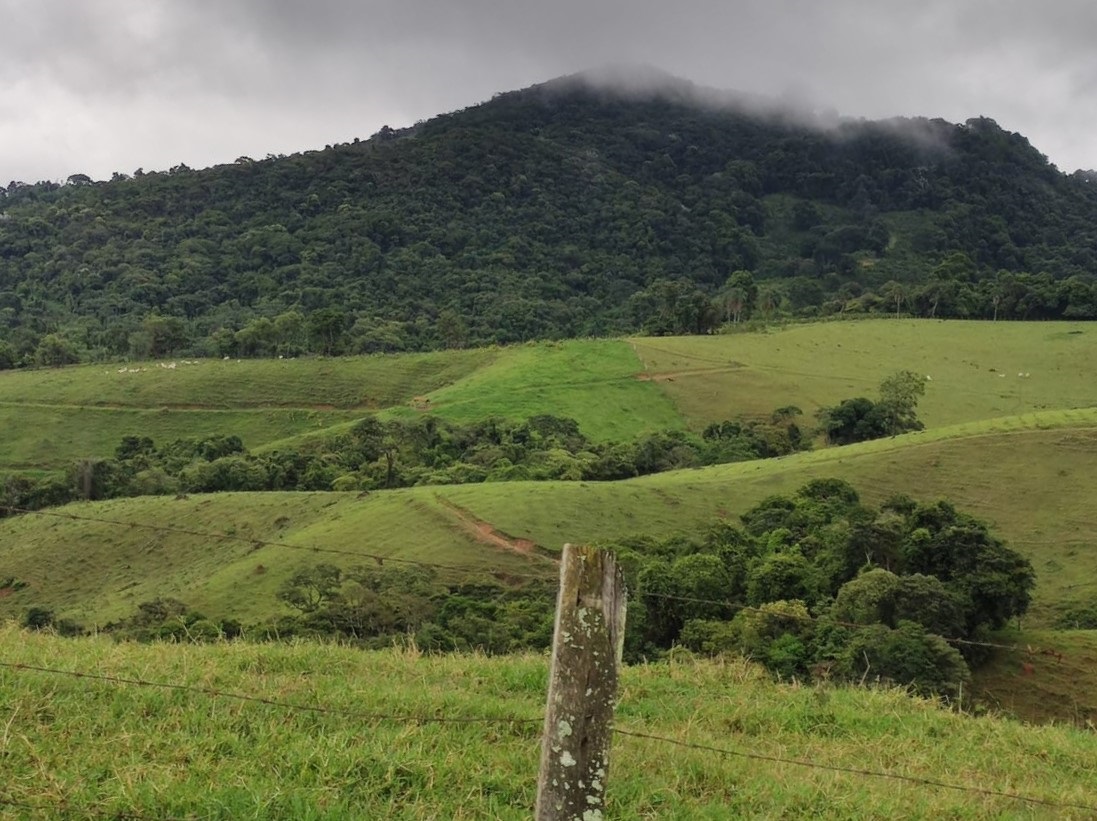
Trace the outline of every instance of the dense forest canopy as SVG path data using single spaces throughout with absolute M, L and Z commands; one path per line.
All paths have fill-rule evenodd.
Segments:
M 754 315 L 883 311 L 993 318 L 1097 317 L 1097 193 L 1091 173 L 1062 174 L 1022 137 L 982 117 L 959 124 L 923 119 L 839 123 L 822 128 L 785 115 L 719 104 L 678 80 L 646 92 L 615 92 L 571 78 L 497 96 L 490 102 L 397 131 L 386 128 L 369 139 L 286 157 L 248 158 L 206 170 L 120 173 L 101 183 L 77 173 L 64 184 L 13 182 L 0 190 L 0 367 L 129 356 L 158 357 L 181 353 L 234 356 L 407 350 L 621 332 L 698 333 Z

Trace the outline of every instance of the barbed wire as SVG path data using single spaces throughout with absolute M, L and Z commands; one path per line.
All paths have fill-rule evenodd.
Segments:
M 525 574 L 502 569 L 471 565 L 458 565 L 384 555 L 366 551 L 358 551 L 314 545 L 301 545 L 231 533 L 201 530 L 175 526 L 97 517 L 49 510 L 37 510 L 1 505 L 0 510 L 14 513 L 47 517 L 133 529 L 140 529 L 163 533 L 194 536 L 213 540 L 234 541 L 260 547 L 272 547 L 306 552 L 344 556 L 373 561 L 379 566 L 383 566 L 386 562 L 441 570 L 486 573 L 513 579 L 548 580 L 552 577 L 542 574 Z M 528 556 L 542 559 L 556 567 L 556 560 L 530 552 Z
M 689 749 L 720 754 L 725 756 L 751 759 L 860 776 L 898 780 L 918 785 L 979 794 L 1061 809 L 1079 809 L 1097 813 L 1097 805 L 1068 802 L 1059 802 L 1027 795 L 945 782 L 924 777 L 837 765 L 833 765 L 740 750 L 735 750 L 666 737 L 635 730 L 622 729 L 614 727 L 612 731 L 618 735 L 655 741 Z
M 59 669 L 25 663 L 0 661 L 0 668 L 21 672 L 33 672 L 108 683 L 196 693 L 207 696 L 261 704 L 291 711 L 325 714 L 377 723 L 388 722 L 424 725 L 431 724 L 543 724 L 543 718 L 419 715 L 363 712 L 314 704 L 301 704 L 214 688 L 167 682 L 162 682 L 104 674 Z
M 499 724 L 520 725 L 543 725 L 544 717 L 532 718 L 509 716 L 453 716 L 374 713 L 326 707 L 322 705 L 300 704 L 213 688 L 53 668 L 17 662 L 0 662 L 0 667 L 17 672 L 29 672 L 63 676 L 75 679 L 197 693 L 205 696 L 260 704 L 290 711 L 327 714 L 370 722 L 395 722 L 420 726 L 432 724 L 445 725 Z M 1078 809 L 1097 813 L 1097 806 L 1075 802 L 1059 802 L 1028 795 L 953 783 L 912 775 L 821 763 L 743 750 L 737 750 L 668 737 L 639 730 L 613 727 L 616 735 L 670 744 L 678 747 L 729 756 L 866 777 L 897 780 L 921 786 L 972 793 L 1061 809 Z M 24 803 L 0 797 L 0 804 L 31 810 L 64 809 Z M 110 817 L 143 821 L 147 816 L 123 812 L 111 812 Z
M 209 697 L 243 701 L 296 712 L 313 712 L 371 722 L 395 722 L 424 726 L 428 724 L 517 724 L 527 726 L 542 726 L 544 718 L 473 716 L 401 715 L 307 705 L 219 689 L 166 682 L 151 682 L 146 679 L 67 670 L 17 662 L 0 662 L 0 666 L 16 672 L 58 675 L 89 681 L 186 691 Z M 1005 791 L 950 783 L 932 778 L 880 771 L 865 768 L 828 764 L 781 756 L 698 743 L 631 729 L 613 728 L 613 734 L 674 745 L 687 749 L 778 764 L 811 768 L 831 772 L 875 778 L 887 778 L 921 786 L 969 792 L 989 797 L 1002 798 L 1058 809 L 1075 809 L 1097 812 L 1097 805 L 1066 801 L 1056 801 Z M 46 807 L 0 797 L 0 805 L 30 810 L 66 809 L 62 806 Z M 139 821 L 147 818 L 141 814 L 112 811 L 109 817 Z

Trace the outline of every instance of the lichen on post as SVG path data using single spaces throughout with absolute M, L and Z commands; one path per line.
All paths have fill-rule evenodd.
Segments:
M 564 545 L 556 615 L 535 819 L 539 821 L 601 821 L 604 814 L 604 798 L 619 666 L 623 649 L 626 600 L 624 581 L 614 555 L 592 547 Z

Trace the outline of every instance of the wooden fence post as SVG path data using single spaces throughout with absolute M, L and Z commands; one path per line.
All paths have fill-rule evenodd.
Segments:
M 593 548 L 567 544 L 563 549 L 535 817 L 539 821 L 600 821 L 604 816 L 604 797 L 619 667 L 623 649 L 627 592 L 614 555 Z

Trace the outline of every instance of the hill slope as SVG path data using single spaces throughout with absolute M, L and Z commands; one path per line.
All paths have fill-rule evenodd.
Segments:
M 4 361 L 64 361 L 75 356 L 161 356 L 176 352 L 238 355 L 385 351 L 630 331 L 697 332 L 732 313 L 710 300 L 737 269 L 773 286 L 744 301 L 748 312 L 908 308 L 926 316 L 1097 317 L 1092 271 L 1097 267 L 1097 192 L 1085 178 L 1062 175 L 1022 138 L 983 118 L 955 126 L 937 119 L 843 124 L 828 130 L 746 110 L 677 82 L 663 81 L 640 93 L 621 95 L 580 76 L 502 95 L 482 105 L 433 119 L 405 132 L 383 131 L 369 140 L 283 157 L 195 171 L 183 167 L 100 183 L 11 185 L 0 199 L 0 310 L 3 316 Z M 881 288 L 891 279 L 909 287 Z
M 273 589 L 299 565 L 323 560 L 352 566 L 356 551 L 470 566 L 473 572 L 491 568 L 515 570 L 530 562 L 469 530 L 468 519 L 555 553 L 567 541 L 584 542 L 641 534 L 664 536 L 703 527 L 718 516 L 735 517 L 770 494 L 790 491 L 809 479 L 832 476 L 849 480 L 872 505 L 901 492 L 923 500 L 942 497 L 990 522 L 996 532 L 1032 559 L 1039 578 L 1029 623 L 1048 627 L 1070 608 L 1089 604 L 1097 588 L 1093 565 L 1096 487 L 1089 467 L 1097 452 L 1097 411 L 1074 411 L 980 423 L 786 457 L 666 473 L 620 482 L 514 482 L 414 488 L 373 493 L 363 500 L 353 493 L 235 493 L 186 498 L 150 497 L 81 504 L 0 521 L 0 569 L 30 586 L 0 601 L 0 613 L 18 614 L 34 603 L 82 620 L 100 621 L 129 613 L 138 602 L 160 595 L 175 595 L 215 616 L 258 616 L 277 611 Z M 349 556 L 317 556 L 254 544 L 261 539 L 351 552 Z M 231 535 L 230 539 L 155 532 L 162 526 Z M 112 521 L 100 527 L 71 515 Z

